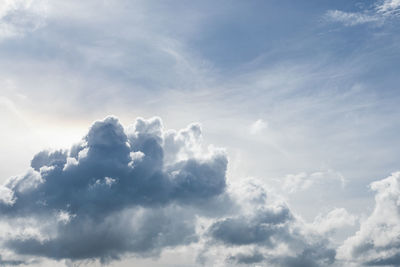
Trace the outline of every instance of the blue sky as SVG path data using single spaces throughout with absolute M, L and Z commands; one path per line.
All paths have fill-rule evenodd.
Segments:
M 142 116 L 151 129 L 151 136 L 162 143 L 161 149 L 166 158 L 161 168 L 165 177 L 175 176 L 167 170 L 194 172 L 191 158 L 202 168 L 219 169 L 215 155 L 220 155 L 210 145 L 224 148 L 227 162 L 223 188 L 207 202 L 224 196 L 238 203 L 238 185 L 245 181 L 272 196 L 262 208 L 276 210 L 275 216 L 282 216 L 290 229 L 301 229 L 302 235 L 291 237 L 306 247 L 288 248 L 288 255 L 302 255 L 316 244 L 310 243 L 311 229 L 326 243 L 326 250 L 312 255 L 329 255 L 333 250 L 335 257 L 304 259 L 301 264 L 334 265 L 396 265 L 400 254 L 394 240 L 398 233 L 400 215 L 396 211 L 387 215 L 382 207 L 398 207 L 389 200 L 398 199 L 398 175 L 392 173 L 398 172 L 400 115 L 399 72 L 400 52 L 400 0 L 359 1 L 122 1 L 85 1 L 5 0 L 0 5 L 0 115 L 3 125 L 0 135 L 1 158 L 0 179 L 3 183 L 3 202 L 12 206 L 11 196 L 21 194 L 9 182 L 10 177 L 57 177 L 28 167 L 37 152 L 65 149 L 65 164 L 90 164 L 91 160 L 72 156 L 72 146 L 88 133 L 91 124 L 112 115 L 120 120 L 111 127 L 116 132 L 123 125 L 133 153 L 140 152 L 142 139 L 129 139 L 129 127 L 136 129 L 134 136 L 150 134 L 138 126 Z M 255 225 L 262 220 L 256 204 L 247 199 L 252 214 L 205 215 L 204 210 L 228 204 L 204 204 L 201 208 L 193 204 L 191 214 L 181 213 L 180 192 L 165 203 L 161 214 L 182 216 L 191 222 L 196 240 L 169 243 L 143 254 L 129 246 L 105 259 L 97 255 L 77 258 L 52 254 L 44 248 L 42 254 L 19 250 L 5 236 L 24 236 L 27 232 L 42 233 L 44 229 L 25 226 L 24 221 L 44 219 L 27 214 L 2 220 L 0 260 L 8 263 L 20 261 L 34 265 L 63 266 L 77 260 L 89 260 L 95 267 L 103 259 L 113 266 L 182 264 L 186 266 L 210 265 L 221 266 L 244 263 L 283 266 L 299 265 L 300 257 L 288 258 L 270 248 L 265 240 L 245 245 L 230 243 L 221 229 L 229 223 Z M 81 210 L 62 210 L 57 203 L 64 203 L 61 198 L 48 213 L 58 212 L 63 219 L 48 227 L 55 227 L 62 222 L 79 227 Z M 393 219 L 384 241 L 376 239 L 383 234 L 372 229 L 382 216 Z M 114 207 L 123 210 L 139 205 L 150 218 L 156 211 L 140 202 L 124 201 Z M 178 129 L 176 140 L 180 153 L 169 151 L 167 129 Z M 20 233 L 10 233 L 7 225 L 14 220 L 21 222 Z M 369 251 L 347 253 L 369 242 L 377 245 Z M 193 216 L 205 221 L 209 234 L 199 232 L 200 223 Z M 197 138 L 197 129 L 187 125 L 194 122 L 201 125 L 201 138 Z M 188 161 L 187 167 L 170 165 L 179 159 Z M 102 183 L 113 185 L 117 178 L 107 177 Z M 50 155 L 43 163 L 45 167 L 55 164 Z M 68 232 L 54 231 L 59 241 Z M 155 116 L 162 118 L 159 125 L 150 119 Z M 37 194 L 49 194 L 49 185 Z M 176 255 L 188 255 L 176 262 Z M 107 213 L 102 221 L 112 220 Z M 35 198 L 21 195 L 19 199 Z M 133 162 L 142 156 L 135 154 Z M 142 238 L 132 233 L 132 239 Z

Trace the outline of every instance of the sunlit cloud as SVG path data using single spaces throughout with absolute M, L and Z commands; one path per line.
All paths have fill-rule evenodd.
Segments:
M 0 4 L 0 162 L 0 265 L 53 266 L 96 265 L 123 266 L 324 266 L 399 265 L 397 201 L 400 115 L 398 85 L 400 2 L 396 0 L 381 0 L 353 3 L 341 1 L 295 2 L 202 1 L 185 3 L 136 1 L 78 1 L 6 0 Z

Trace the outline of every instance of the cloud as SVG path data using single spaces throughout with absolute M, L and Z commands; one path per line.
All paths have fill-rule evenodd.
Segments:
M 10 259 L 6 259 L 0 255 L 0 266 L 14 266 L 29 265 L 39 263 L 39 261 L 37 260 L 32 259 L 30 260 L 24 260 Z
M 377 1 L 373 7 L 374 8 L 364 9 L 359 12 L 348 12 L 337 10 L 328 10 L 325 15 L 325 17 L 328 21 L 341 23 L 345 26 L 354 26 L 369 23 L 374 23 L 378 25 L 382 25 L 386 19 L 397 17 L 400 13 L 400 0 L 385 0 L 383 1 Z
M 230 256 L 227 260 L 229 262 L 231 262 L 241 264 L 250 264 L 259 263 L 265 260 L 265 258 L 262 253 L 260 253 L 256 251 L 255 253 L 249 254 L 238 253 L 238 254 L 234 256 Z
M 380 13 L 386 16 L 395 15 L 397 15 L 396 16 L 400 14 L 400 1 L 398 0 L 386 0 L 377 5 L 376 9 L 378 13 Z
M 118 258 L 125 253 L 135 253 L 141 256 L 157 256 L 163 248 L 189 244 L 197 240 L 195 225 L 196 215 L 201 214 L 212 202 L 213 208 L 217 207 L 218 198 L 223 198 L 225 192 L 227 159 L 223 151 L 216 149 L 203 152 L 201 158 L 187 152 L 193 147 L 199 149 L 200 145 L 193 145 L 198 139 L 181 137 L 188 136 L 200 137 L 201 133 L 200 127 L 191 125 L 187 129 L 177 132 L 165 132 L 160 119 L 156 118 L 145 120 L 140 118 L 131 126 L 125 130 L 116 117 L 108 117 L 104 120 L 95 122 L 81 142 L 75 145 L 70 150 L 42 151 L 33 157 L 31 167 L 25 174 L 10 178 L 1 188 L 2 196 L 0 210 L 3 220 L 16 226 L 3 240 L 4 247 L 20 255 L 32 255 L 57 259 L 99 259 L 104 262 Z M 177 156 L 184 150 L 188 156 L 183 160 Z M 30 222 L 29 226 L 17 222 L 22 219 Z M 166 156 L 170 159 L 168 165 L 163 161 Z M 164 149 L 167 139 L 168 149 Z
M 231 245 L 261 244 L 265 246 L 274 246 L 273 239 L 283 231 L 285 231 L 286 226 L 285 223 L 290 221 L 291 215 L 287 207 L 277 207 L 273 209 L 260 210 L 250 218 L 242 216 L 234 218 L 228 218 L 213 224 L 210 229 L 210 233 L 215 240 L 220 241 L 226 244 Z
M 3 186 L 0 186 L 0 203 L 2 202 L 3 204 L 8 205 L 12 205 L 15 201 L 14 194 L 13 196 L 13 191 L 7 187 Z
M 325 15 L 328 20 L 334 22 L 339 22 L 345 25 L 346 26 L 353 26 L 366 23 L 377 22 L 379 21 L 379 18 L 373 15 L 363 14 L 365 13 L 351 12 L 346 12 L 338 10 L 329 10 Z
M 315 219 L 312 225 L 317 232 L 324 234 L 331 233 L 341 228 L 348 226 L 352 226 L 356 223 L 357 217 L 349 213 L 346 209 L 342 208 L 335 208 L 325 215 L 319 214 Z
M 332 264 L 335 260 L 335 250 L 329 247 L 329 242 L 317 233 L 309 230 L 304 223 L 295 216 L 283 201 L 276 198 L 257 182 L 247 181 L 244 190 L 248 193 L 236 192 L 242 196 L 236 198 L 240 204 L 241 208 L 237 215 L 218 220 L 211 224 L 208 230 L 208 246 L 203 253 L 201 259 L 208 265 L 214 265 L 230 263 L 241 264 L 250 264 L 261 263 L 270 266 L 326 266 Z
M 267 128 L 268 124 L 264 121 L 261 119 L 259 119 L 253 123 L 250 128 L 250 133 L 253 134 L 257 134 L 261 132 L 265 129 Z
M 347 264 L 355 260 L 366 265 L 397 265 L 400 253 L 399 236 L 400 171 L 381 181 L 371 183 L 371 189 L 376 191 L 376 207 L 371 216 L 361 223 L 360 231 L 345 241 L 338 251 L 328 235 L 344 227 L 354 225 L 358 218 L 342 208 L 336 208 L 325 215 L 320 215 L 310 224 L 294 213 L 282 197 L 268 190 L 263 183 L 256 179 L 250 178 L 228 183 L 226 178 L 227 158 L 223 150 L 212 147 L 204 148 L 202 144 L 202 132 L 200 124 L 192 124 L 181 130 L 164 130 L 162 122 L 159 118 L 146 119 L 138 118 L 132 126 L 123 127 L 116 117 L 108 117 L 103 120 L 94 122 L 82 140 L 66 150 L 41 151 L 33 157 L 30 168 L 23 174 L 9 178 L 0 188 L 1 246 L 12 258 L 3 260 L 4 264 L 30 264 L 26 257 L 32 257 L 36 261 L 42 258 L 77 261 L 84 260 L 99 260 L 104 263 L 120 259 L 127 255 L 139 257 L 159 257 L 164 250 L 181 246 L 194 248 L 198 253 L 198 262 L 205 265 L 226 266 L 264 264 L 270 266 L 290 267 L 299 266 L 329 266 L 338 263 L 337 259 Z M 315 183 L 330 181 L 344 181 L 342 176 L 332 171 L 292 177 L 285 182 L 296 190 L 303 190 Z
M 339 183 L 342 187 L 345 185 L 346 181 L 342 174 L 329 170 L 327 171 L 322 171 L 316 172 L 309 174 L 302 172 L 302 173 L 286 175 L 283 180 L 283 186 L 282 186 L 285 191 L 289 193 L 293 193 L 306 190 L 315 185 L 331 185 Z
M 43 26 L 46 14 L 46 6 L 44 1 L 38 0 L 20 1 L 22 0 L 6 0 L 2 2 L 0 9 L 0 40 L 3 39 L 13 37 L 23 36 L 26 32 L 33 31 Z
M 165 131 L 159 117 L 146 120 L 138 118 L 133 125 L 124 128 L 115 117 L 108 117 L 101 121 L 96 121 L 82 140 L 67 150 L 41 151 L 33 157 L 30 168 L 23 175 L 11 177 L 2 187 L 3 192 L 0 207 L 2 222 L 8 225 L 1 235 L 3 248 L 16 255 L 59 260 L 64 259 L 75 261 L 90 259 L 97 259 L 104 263 L 119 259 L 127 254 L 142 257 L 158 257 L 164 249 L 196 243 L 203 248 L 198 257 L 205 263 L 220 262 L 224 265 L 240 264 L 267 263 L 273 266 L 316 266 L 333 263 L 336 251 L 329 247 L 328 241 L 315 231 L 311 232 L 290 210 L 288 206 L 279 197 L 268 193 L 266 188 L 257 180 L 243 180 L 228 186 L 226 180 L 227 157 L 222 150 L 211 147 L 206 151 L 201 144 L 201 128 L 199 124 L 190 124 L 187 128 L 177 131 L 171 130 Z M 217 257 L 210 257 L 213 251 L 219 251 Z
M 385 179 L 374 182 L 370 186 L 372 190 L 376 192 L 375 199 L 375 207 L 373 211 L 367 219 L 361 222 L 360 228 L 355 235 L 347 239 L 339 249 L 339 256 L 344 259 L 351 260 L 355 260 L 365 265 L 378 266 L 398 266 L 400 263 L 400 240 L 399 242 L 400 231 L 400 172 L 396 172 Z

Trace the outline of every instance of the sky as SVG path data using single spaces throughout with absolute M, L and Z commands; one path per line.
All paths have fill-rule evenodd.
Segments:
M 0 0 L 0 185 L 0 266 L 244 266 L 400 266 L 400 140 L 398 136 L 400 129 L 400 0 L 320 0 L 214 1 L 38 0 Z

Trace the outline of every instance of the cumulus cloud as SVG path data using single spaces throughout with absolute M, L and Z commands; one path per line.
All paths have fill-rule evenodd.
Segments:
M 333 263 L 336 254 L 324 238 L 315 231 L 310 231 L 291 211 L 282 199 L 269 193 L 262 183 L 253 179 L 246 179 L 228 186 L 226 179 L 227 159 L 223 150 L 213 147 L 206 149 L 201 144 L 202 137 L 200 124 L 190 124 L 187 128 L 177 131 L 171 130 L 165 131 L 160 118 L 144 119 L 138 118 L 133 125 L 124 128 L 115 117 L 108 117 L 103 120 L 95 122 L 81 141 L 67 150 L 41 151 L 33 157 L 30 167 L 24 174 L 9 178 L 1 188 L 0 210 L 3 224 L 7 225 L 1 233 L 2 247 L 14 255 L 73 260 L 98 259 L 103 263 L 120 258 L 127 254 L 143 257 L 158 257 L 164 249 L 196 243 L 203 248 L 199 255 L 199 261 L 209 264 L 220 263 L 225 266 L 249 264 L 260 262 L 275 266 L 317 266 Z M 23 260 L 13 263 L 25 264 Z
M 335 208 L 329 212 L 325 215 L 319 214 L 315 219 L 312 225 L 316 231 L 322 234 L 328 234 L 333 232 L 339 229 L 348 226 L 354 226 L 358 218 L 354 215 L 349 213 L 346 209 L 342 208 Z
M 0 186 L 0 204 L 2 201 L 2 203 L 7 205 L 11 205 L 13 204 L 15 200 L 14 195 L 12 190 L 7 187 L 3 186 Z
M 385 179 L 371 183 L 371 189 L 376 192 L 375 199 L 375 208 L 368 218 L 361 223 L 359 231 L 353 236 L 347 239 L 339 249 L 339 254 L 342 259 L 355 260 L 365 265 L 376 266 L 396 266 L 400 265 L 400 184 L 400 172 L 396 172 Z
M 6 248 L 18 254 L 41 256 L 56 259 L 70 259 L 74 260 L 96 258 L 106 261 L 119 258 L 122 254 L 130 252 L 143 256 L 157 256 L 163 248 L 193 243 L 198 238 L 195 229 L 196 214 L 200 214 L 210 202 L 214 205 L 225 192 L 227 159 L 223 151 L 216 149 L 203 152 L 201 157 L 196 157 L 193 148 L 200 149 L 201 145 L 197 144 L 201 131 L 199 125 L 192 125 L 181 131 L 176 132 L 164 131 L 161 120 L 157 118 L 146 120 L 140 118 L 131 126 L 125 129 L 114 116 L 94 123 L 80 143 L 65 151 L 43 151 L 34 156 L 31 162 L 31 167 L 25 174 L 10 178 L 1 188 L 0 211 L 4 220 L 15 225 L 13 232 L 8 234 L 3 243 Z M 29 221 L 29 232 L 27 225 L 14 223 L 21 219 Z M 186 157 L 179 156 L 184 152 Z
M 12 257 L 0 258 L 0 263 L 11 265 L 29 264 L 43 257 L 58 260 L 65 259 L 73 261 L 97 259 L 104 263 L 129 255 L 141 257 L 158 257 L 165 249 L 180 246 L 193 246 L 198 253 L 198 263 L 210 266 L 238 266 L 258 264 L 283 267 L 300 266 L 328 266 L 338 264 L 337 259 L 346 264 L 356 261 L 366 265 L 399 265 L 400 251 L 399 239 L 400 204 L 400 172 L 370 185 L 376 193 L 376 204 L 374 212 L 362 223 L 359 231 L 352 237 L 346 240 L 338 251 L 328 235 L 339 229 L 356 224 L 357 218 L 342 208 L 337 208 L 324 215 L 318 215 L 313 223 L 308 223 L 292 211 L 283 198 L 268 190 L 260 180 L 250 178 L 228 183 L 226 178 L 227 156 L 223 150 L 213 147 L 205 148 L 202 144 L 202 133 L 200 124 L 192 124 L 181 130 L 164 130 L 162 122 L 159 118 L 146 119 L 138 118 L 133 125 L 124 128 L 115 117 L 108 117 L 103 120 L 95 122 L 81 141 L 66 150 L 41 151 L 33 157 L 30 168 L 23 174 L 9 178 L 0 188 L 0 239 L 2 251 L 6 251 Z M 304 190 L 315 183 L 344 182 L 343 177 L 332 171 L 287 177 L 284 186 L 297 190 Z
M 329 247 L 329 242 L 320 235 L 309 228 L 291 212 L 289 208 L 279 197 L 275 197 L 271 194 L 259 183 L 247 180 L 243 190 L 236 192 L 241 208 L 237 215 L 217 220 L 211 224 L 208 230 L 208 247 L 199 258 L 208 265 L 223 265 L 264 264 L 271 266 L 329 266 L 335 261 L 335 250 Z

